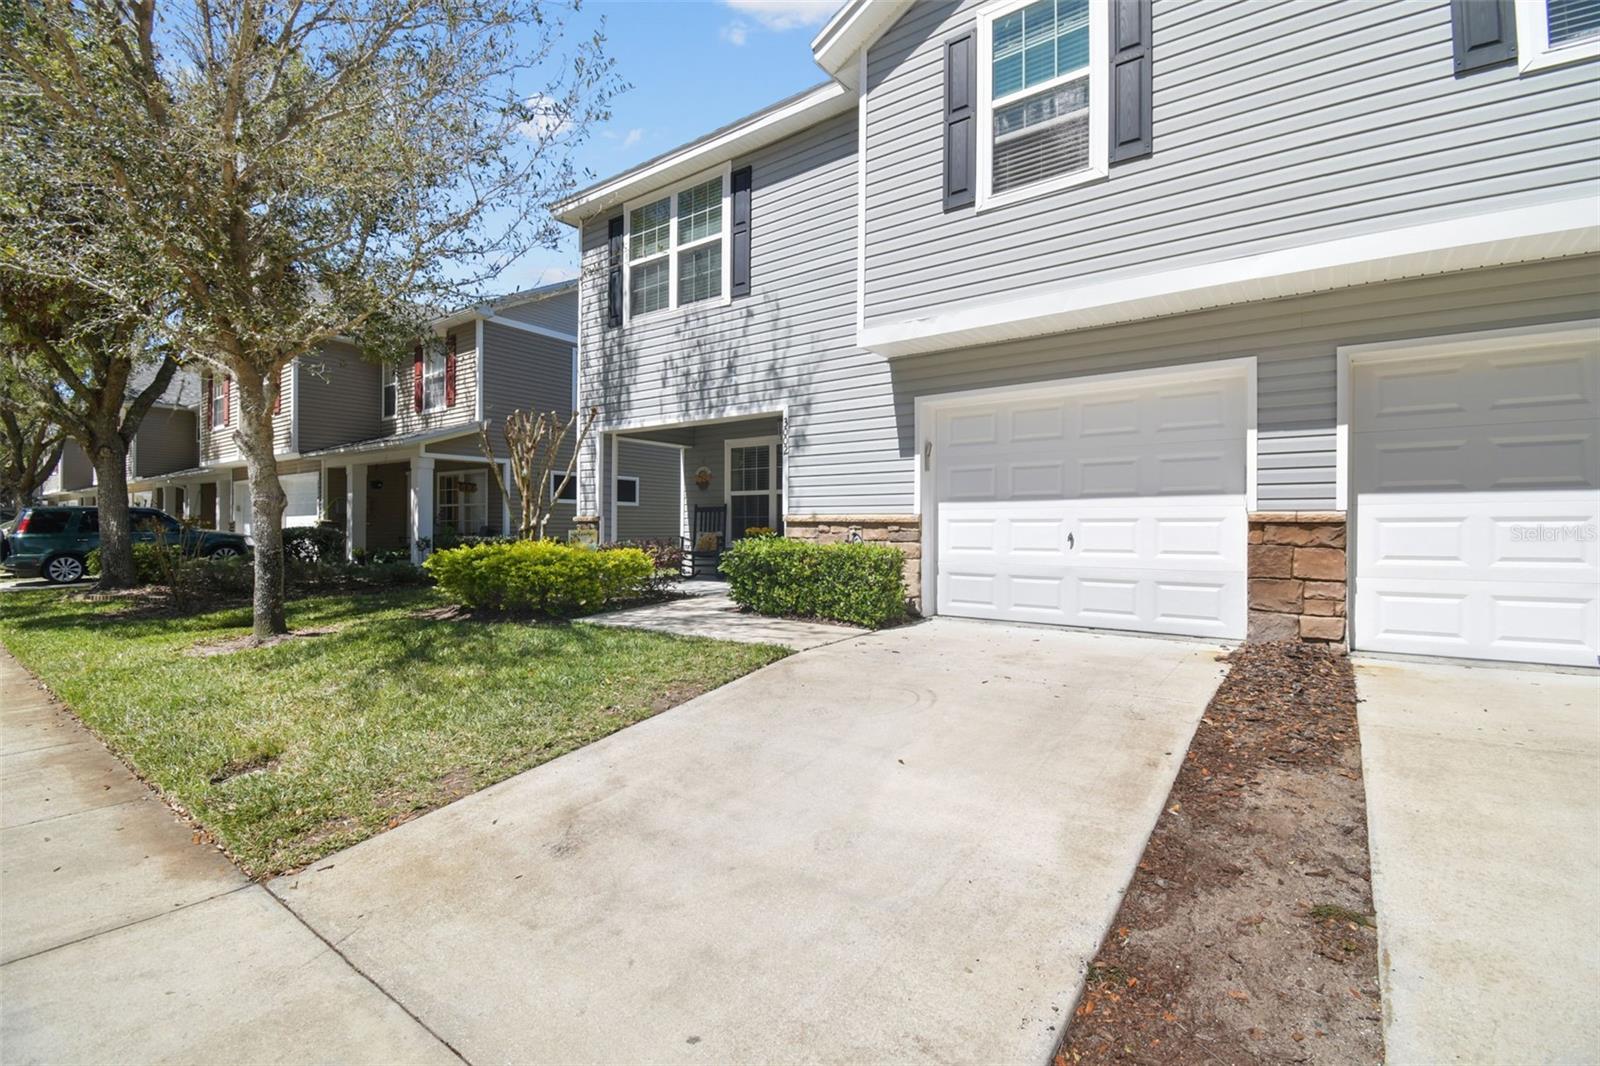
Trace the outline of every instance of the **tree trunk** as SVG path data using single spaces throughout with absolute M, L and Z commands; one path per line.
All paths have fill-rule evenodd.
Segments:
M 93 440 L 83 442 L 95 468 L 101 568 L 99 587 L 105 589 L 132 587 L 137 581 L 133 562 L 127 474 L 127 444 L 115 429 L 102 428 Z
M 282 522 L 286 501 L 279 478 L 273 435 L 273 419 L 262 382 L 252 376 L 236 375 L 235 385 L 240 391 L 240 424 L 237 436 L 247 464 L 252 520 L 251 536 L 254 542 L 254 584 L 252 608 L 252 629 L 254 638 L 260 640 L 287 632 L 284 599 L 284 556 Z

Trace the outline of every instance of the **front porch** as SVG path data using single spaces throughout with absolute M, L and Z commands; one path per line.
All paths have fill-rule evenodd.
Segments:
M 689 549 L 713 560 L 735 541 L 756 530 L 783 531 L 784 483 L 783 415 L 774 413 L 695 423 L 641 427 L 600 434 L 597 445 L 604 475 L 599 478 L 598 511 L 601 540 L 678 539 Z M 675 471 L 681 485 L 676 510 L 647 507 L 642 488 L 629 474 L 651 460 L 651 452 Z

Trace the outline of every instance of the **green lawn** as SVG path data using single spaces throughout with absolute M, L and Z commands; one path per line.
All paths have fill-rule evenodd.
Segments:
M 108 743 L 208 828 L 248 870 L 260 876 L 292 869 L 381 831 L 394 823 L 594 741 L 704 689 L 713 688 L 784 656 L 784 649 L 593 626 L 433 620 L 417 613 L 443 603 L 432 590 L 405 589 L 367 595 L 309 598 L 290 604 L 290 627 L 341 627 L 333 634 L 206 658 L 189 653 L 194 646 L 244 634 L 250 618 L 244 606 L 186 618 L 125 616 L 126 602 L 88 603 L 56 590 L 0 594 L 0 640 Z

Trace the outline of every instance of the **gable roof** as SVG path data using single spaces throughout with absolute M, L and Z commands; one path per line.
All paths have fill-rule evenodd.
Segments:
M 911 0 L 851 0 L 839 9 L 813 40 L 811 46 L 815 61 L 833 77 L 859 90 L 854 73 L 850 68 L 850 61 L 861 49 L 871 46 L 911 5 Z

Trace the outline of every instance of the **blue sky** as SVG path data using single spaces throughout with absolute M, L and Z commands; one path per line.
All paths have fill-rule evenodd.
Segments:
M 572 26 L 588 28 L 604 17 L 610 54 L 616 59 L 619 75 L 633 86 L 613 103 L 613 119 L 579 150 L 578 162 L 600 178 L 617 172 L 826 79 L 811 57 L 809 42 L 842 0 L 589 0 Z M 533 252 L 511 266 L 493 286 L 507 292 L 576 275 L 576 237 L 569 236 L 560 250 Z

